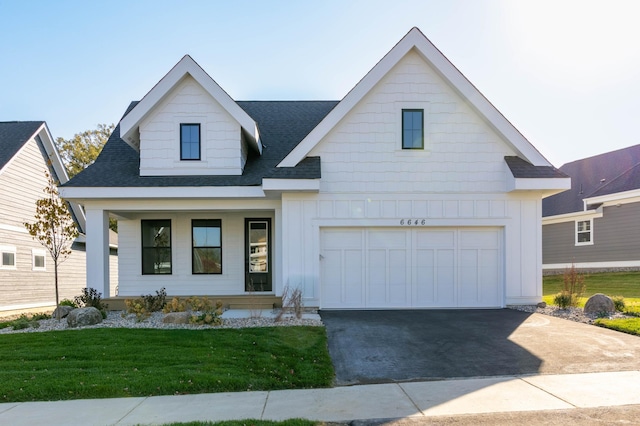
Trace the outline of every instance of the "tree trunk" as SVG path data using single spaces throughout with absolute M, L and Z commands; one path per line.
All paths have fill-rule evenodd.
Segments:
M 58 259 L 54 260 L 54 268 L 55 286 L 56 308 L 56 318 L 59 322 L 61 319 L 61 313 L 59 307 L 59 300 L 58 279 L 58 264 L 57 260 Z

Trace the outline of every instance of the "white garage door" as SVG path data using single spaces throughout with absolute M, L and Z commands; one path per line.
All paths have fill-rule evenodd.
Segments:
M 321 236 L 321 308 L 395 308 L 428 307 L 438 308 L 477 307 L 502 307 L 503 293 L 502 264 L 503 254 L 501 228 L 477 228 L 322 228 Z

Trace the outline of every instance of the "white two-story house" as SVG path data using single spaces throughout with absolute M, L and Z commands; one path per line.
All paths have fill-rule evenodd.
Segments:
M 541 199 L 570 187 L 569 178 L 555 169 L 491 104 L 415 27 L 340 101 L 234 101 L 192 58 L 187 55 L 140 100 L 131 104 L 95 163 L 62 187 L 63 197 L 84 204 L 87 216 L 87 283 L 109 295 L 107 218 L 119 219 L 119 296 L 150 294 L 164 286 L 169 295 L 243 295 L 259 293 L 281 295 L 285 286 L 302 289 L 305 305 L 326 308 L 485 308 L 541 301 Z

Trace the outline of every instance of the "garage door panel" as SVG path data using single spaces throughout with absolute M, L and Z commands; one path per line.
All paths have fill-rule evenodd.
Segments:
M 389 307 L 502 307 L 503 288 L 502 267 L 503 254 L 501 239 L 502 231 L 498 228 L 446 228 L 432 229 L 403 227 L 395 229 L 371 229 L 361 228 L 344 230 L 344 238 L 340 236 L 341 230 L 331 229 L 330 233 L 335 234 L 329 239 L 321 237 L 323 254 L 328 248 L 327 243 L 338 244 L 342 241 L 347 242 L 352 250 L 342 250 L 340 263 L 332 257 L 332 262 L 345 271 L 340 276 L 343 281 L 342 302 L 344 307 L 382 308 Z M 323 267 L 322 285 L 332 287 L 327 281 L 337 275 Z M 336 291 L 323 292 L 330 300 L 323 297 L 323 307 L 334 303 Z
M 322 284 L 322 296 L 324 303 L 330 306 L 338 306 L 342 301 L 342 250 L 324 250 L 323 255 L 323 260 L 321 264 Z
M 363 271 L 364 260 L 362 250 L 345 250 L 344 253 L 345 264 L 343 268 L 345 272 L 343 285 L 344 289 L 344 302 L 350 306 L 361 306 L 363 302 L 363 292 L 364 288 Z

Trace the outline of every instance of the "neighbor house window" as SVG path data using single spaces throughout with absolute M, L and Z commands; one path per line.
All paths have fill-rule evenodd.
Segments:
M 12 246 L 0 246 L 0 269 L 16 269 L 16 248 Z
M 582 245 L 593 244 L 593 237 L 592 233 L 593 227 L 592 220 L 588 220 L 584 221 L 576 221 L 576 245 Z
M 201 148 L 200 143 L 201 139 L 200 130 L 200 124 L 180 124 L 180 138 L 181 160 L 200 160 L 200 150 Z
M 34 249 L 32 251 L 32 269 L 34 270 L 38 270 L 42 271 L 46 270 L 46 266 L 45 259 L 46 254 L 44 250 Z
M 205 220 L 198 220 L 194 219 L 192 222 L 192 270 L 193 274 L 222 274 L 221 221 L 209 219 Z
M 141 220 L 142 236 L 142 274 L 172 274 L 171 231 L 171 220 Z
M 402 149 L 424 149 L 424 110 L 420 109 L 402 109 Z

